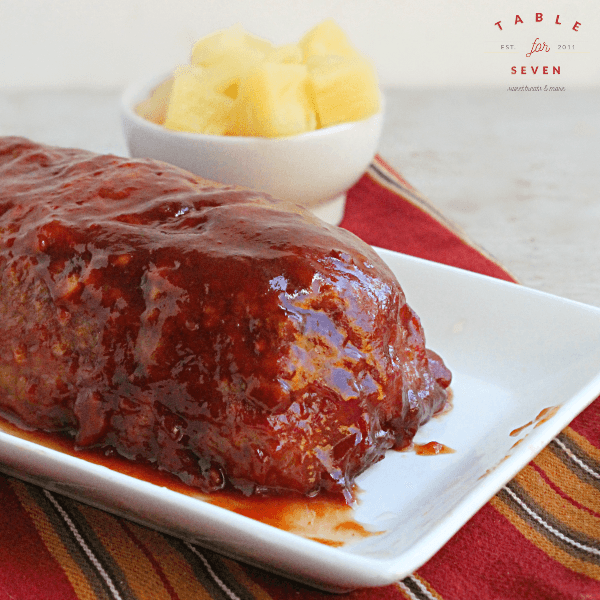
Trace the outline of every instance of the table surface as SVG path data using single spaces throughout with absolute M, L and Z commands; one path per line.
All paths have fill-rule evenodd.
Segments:
M 484 248 L 524 285 L 600 307 L 600 89 L 570 90 L 555 93 L 513 92 L 500 89 L 386 89 L 386 116 L 379 154 L 473 241 Z M 39 142 L 84 148 L 98 152 L 128 153 L 120 126 L 119 91 L 54 90 L 46 91 L 0 92 L 0 135 L 22 135 Z

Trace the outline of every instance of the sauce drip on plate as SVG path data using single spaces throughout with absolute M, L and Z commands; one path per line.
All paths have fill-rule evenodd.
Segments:
M 106 467 L 123 474 L 204 501 L 266 524 L 330 546 L 337 547 L 377 534 L 368 530 L 360 523 L 355 520 L 352 506 L 348 505 L 342 495 L 324 495 L 317 498 L 309 498 L 296 494 L 277 496 L 245 496 L 236 490 L 229 490 L 206 494 L 185 484 L 177 477 L 167 472 L 158 470 L 148 463 L 130 461 L 113 452 L 104 453 L 100 448 L 76 450 L 71 439 L 38 431 L 25 431 L 5 420 L 0 418 L 0 431 L 83 460 Z
M 427 443 L 421 444 L 414 444 L 414 450 L 417 455 L 427 456 L 443 454 L 450 454 L 455 452 L 455 450 L 443 444 L 436 441 L 432 441 Z

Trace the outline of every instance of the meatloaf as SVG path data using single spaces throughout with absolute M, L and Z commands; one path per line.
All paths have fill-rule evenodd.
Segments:
M 322 492 L 342 493 L 350 500 L 355 477 L 393 448 L 407 447 L 419 426 L 446 405 L 451 375 L 439 357 L 427 349 L 422 327 L 393 274 L 373 250 L 349 232 L 323 223 L 307 212 L 260 193 L 207 181 L 167 164 L 40 145 L 19 137 L 0 137 L 0 410 L 3 417 L 24 428 L 71 436 L 77 448 L 97 447 L 136 461 L 149 462 L 207 493 L 229 487 L 250 494 L 296 492 L 310 497 Z

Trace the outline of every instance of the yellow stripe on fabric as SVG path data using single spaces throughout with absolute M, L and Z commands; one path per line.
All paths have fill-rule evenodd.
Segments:
M 165 577 L 180 600 L 211 600 L 211 595 L 196 577 L 188 561 L 171 545 L 166 537 L 160 533 L 131 522 L 126 522 L 124 525 L 144 546 L 161 568 Z
M 138 600 L 172 600 L 172 596 L 167 590 L 148 558 L 133 541 L 123 528 L 118 518 L 106 512 L 82 504 L 78 508 L 80 513 L 112 559 L 118 566 L 126 577 L 126 582 Z
M 222 557 L 222 561 L 228 568 L 232 576 L 240 585 L 248 590 L 256 600 L 273 600 L 272 596 L 268 593 L 257 583 L 248 576 L 241 565 L 234 560 Z
M 600 566 L 587 561 L 581 560 L 564 551 L 555 545 L 545 536 L 540 533 L 526 522 L 514 511 L 497 496 L 490 499 L 490 505 L 509 521 L 526 539 L 554 560 L 573 572 L 581 574 L 596 580 L 600 581 Z
M 572 471 L 558 456 L 546 448 L 534 461 L 546 474 L 553 484 L 564 491 L 568 496 L 574 499 L 577 503 L 590 510 L 596 512 L 600 516 L 600 494 L 595 487 L 585 482 Z
M 551 515 L 571 531 L 580 533 L 593 538 L 600 539 L 600 519 L 587 511 L 574 505 L 556 492 L 531 465 L 527 465 L 515 478 L 518 483 L 538 506 Z
M 600 449 L 589 442 L 588 439 L 579 434 L 570 427 L 566 427 L 562 433 L 564 434 L 574 442 L 583 452 L 589 456 L 594 460 L 600 464 Z
M 28 484 L 15 480 L 11 480 L 10 484 L 35 526 L 45 546 L 63 570 L 78 597 L 82 600 L 96 600 L 97 597 L 84 573 L 73 558 L 57 533 L 44 511 L 31 495 L 28 490 Z

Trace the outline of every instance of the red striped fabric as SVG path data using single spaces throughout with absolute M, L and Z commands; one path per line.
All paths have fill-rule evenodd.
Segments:
M 77 597 L 65 574 L 43 542 L 34 524 L 6 478 L 0 476 L 0 598 L 24 600 L 38 600 L 42 598 L 50 600 L 69 600 Z
M 407 187 L 402 178 L 379 158 L 373 164 L 366 175 L 349 191 L 345 214 L 341 226 L 355 233 L 369 244 L 484 274 L 513 282 L 513 277 L 489 255 L 465 236 L 456 225 L 448 221 L 425 199 L 411 187 Z
M 469 521 L 430 561 L 404 580 L 381 588 L 355 590 L 345 596 L 350 600 L 530 600 L 600 599 L 600 403 L 598 399 Z M 332 596 L 135 524 L 16 479 L 0 476 L 0 599 L 105 600 L 324 600 Z M 367 173 L 349 192 L 343 225 L 372 244 L 507 280 L 514 279 L 493 258 L 466 237 L 378 156 Z

